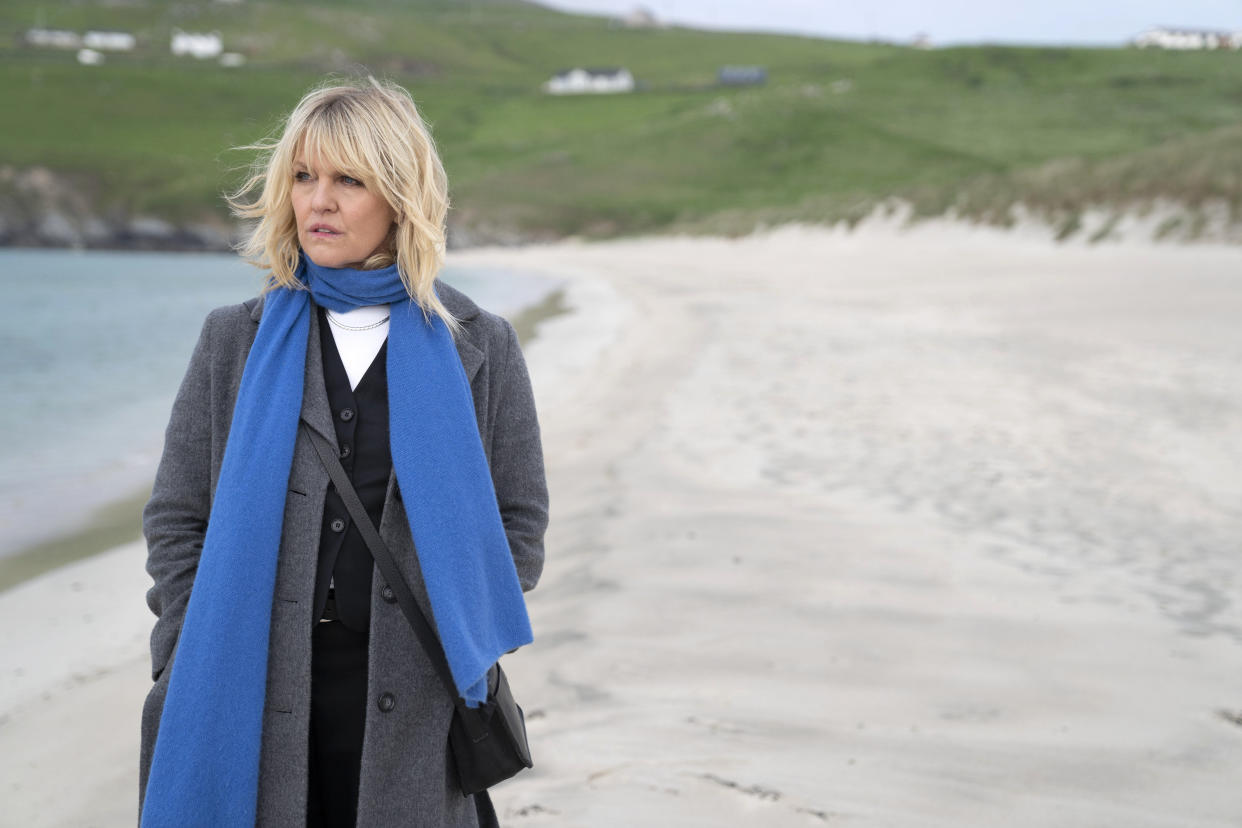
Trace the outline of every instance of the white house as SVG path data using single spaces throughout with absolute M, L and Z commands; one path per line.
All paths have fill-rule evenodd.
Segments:
M 218 31 L 207 33 L 198 33 L 186 32 L 174 28 L 172 33 L 171 48 L 172 54 L 178 56 L 188 56 L 200 59 L 217 58 L 223 51 L 221 36 Z
M 1217 31 L 1177 29 L 1160 27 L 1145 31 L 1134 38 L 1132 44 L 1140 48 L 1158 48 L 1171 50 L 1242 49 L 1242 31 L 1227 32 Z
M 631 73 L 626 68 L 577 68 L 561 71 L 543 85 L 544 90 L 550 94 L 599 94 L 632 92 L 635 87 L 635 81 Z
M 104 61 L 104 57 L 101 52 L 88 48 L 81 48 L 78 52 L 76 57 L 79 64 L 89 66 L 94 66 L 101 65 Z
M 82 40 L 84 46 L 89 49 L 104 51 L 132 51 L 136 45 L 136 38 L 131 34 L 124 32 L 102 31 L 87 31 Z
M 81 37 L 75 32 L 70 31 L 39 28 L 32 28 L 27 31 L 25 36 L 26 42 L 33 46 L 72 49 L 76 49 L 82 46 Z

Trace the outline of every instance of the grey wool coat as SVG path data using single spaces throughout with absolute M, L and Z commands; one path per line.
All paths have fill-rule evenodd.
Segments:
M 245 362 L 258 329 L 263 303 L 261 299 L 215 310 L 208 316 L 173 408 L 152 496 L 144 511 L 144 530 L 149 550 L 147 569 L 154 582 L 146 600 L 157 618 L 151 637 L 152 686 L 143 709 L 140 769 L 140 802 L 145 788 L 180 629 L 192 587 Z M 357 825 L 361 828 L 477 825 L 473 799 L 462 795 L 449 761 L 447 738 L 453 703 L 399 606 L 385 599 L 384 577 L 373 571 L 368 673 L 368 699 L 391 693 L 397 703 L 387 712 L 368 704 L 362 755 Z M 312 608 L 322 514 L 329 478 L 306 435 L 299 430 L 291 467 L 273 599 L 256 824 L 279 827 L 304 824 L 307 797 Z M 547 499 L 539 430 L 527 372 L 514 331 L 504 319 L 482 310 L 462 293 L 442 283 L 436 288 L 443 303 L 464 326 L 455 343 L 472 391 L 478 427 L 491 472 L 504 527 L 523 590 L 533 588 L 542 571 Z M 430 610 L 401 498 L 418 494 L 400 491 L 391 476 L 379 530 L 425 613 Z M 324 383 L 316 313 L 311 314 L 301 419 L 336 445 L 336 437 Z

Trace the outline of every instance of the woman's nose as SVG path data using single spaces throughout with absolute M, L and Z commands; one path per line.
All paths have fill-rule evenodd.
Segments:
M 335 205 L 331 190 L 331 182 L 321 176 L 316 180 L 311 200 L 311 205 L 312 209 L 318 212 L 331 211 Z

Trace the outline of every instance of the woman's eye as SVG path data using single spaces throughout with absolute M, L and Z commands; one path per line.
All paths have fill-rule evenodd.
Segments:
M 348 185 L 355 186 L 361 186 L 362 182 L 352 177 L 348 176 L 342 176 L 341 179 L 342 182 Z
M 294 173 L 294 180 L 299 182 L 306 181 L 310 180 L 310 176 L 308 172 L 304 171 L 299 171 Z

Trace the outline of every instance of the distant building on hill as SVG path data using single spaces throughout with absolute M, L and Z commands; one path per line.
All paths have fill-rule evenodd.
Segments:
M 1242 48 L 1242 31 L 1225 32 L 1221 31 L 1195 30 L 1158 27 L 1142 32 L 1132 40 L 1132 45 L 1141 48 L 1156 48 L 1172 50 L 1207 50 L 1224 49 L 1237 50 Z
M 635 81 L 631 73 L 625 68 L 576 68 L 560 71 L 542 86 L 548 94 L 600 94 L 633 92 L 635 86 Z
M 136 45 L 136 39 L 134 35 L 125 32 L 105 31 L 87 31 L 83 37 L 82 42 L 87 49 L 103 51 L 132 51 Z
M 26 42 L 32 46 L 71 49 L 76 49 L 82 47 L 82 40 L 79 34 L 73 31 L 38 28 L 28 29 L 25 35 Z
M 719 84 L 729 86 L 761 85 L 766 83 L 767 77 L 766 69 L 759 66 L 724 66 L 719 69 L 717 79 Z
M 185 32 L 174 28 L 172 34 L 170 50 L 174 56 L 187 56 L 199 59 L 217 58 L 223 50 L 220 32 L 202 33 Z
M 93 49 L 87 48 L 83 48 L 78 51 L 76 58 L 79 64 L 89 66 L 94 66 L 101 65 L 104 61 L 104 57 L 102 53 Z
M 654 13 L 648 8 L 641 6 L 636 6 L 626 15 L 620 19 L 625 26 L 633 28 L 653 28 L 659 25 L 658 21 Z

